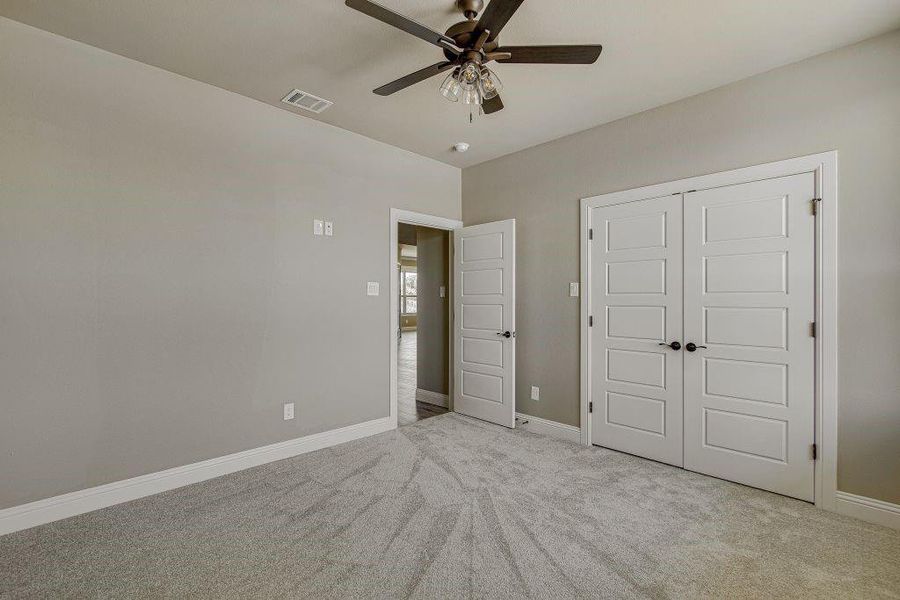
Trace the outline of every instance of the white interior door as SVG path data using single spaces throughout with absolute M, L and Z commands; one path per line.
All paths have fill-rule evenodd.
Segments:
M 454 229 L 454 411 L 512 428 L 515 421 L 515 219 Z
M 682 352 L 667 345 L 682 340 L 682 196 L 678 195 L 592 209 L 591 218 L 591 319 L 591 433 L 592 443 L 679 466 L 683 463 L 682 434 Z
M 815 193 L 814 174 L 809 173 L 684 194 L 684 370 L 685 408 L 684 431 L 685 468 L 810 501 L 814 500 L 814 463 L 811 446 L 814 440 L 814 340 L 810 333 L 814 315 L 814 217 L 810 206 Z M 688 342 L 701 346 L 692 352 Z

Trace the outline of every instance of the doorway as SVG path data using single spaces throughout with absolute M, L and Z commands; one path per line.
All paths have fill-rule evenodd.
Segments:
M 462 227 L 461 221 L 398 209 L 391 209 L 390 228 L 390 387 L 390 416 L 395 426 L 418 420 L 420 407 L 431 413 L 432 407 L 421 407 L 418 403 L 431 404 L 468 416 L 511 428 L 515 427 L 515 219 Z M 424 328 L 426 304 L 436 302 L 437 297 L 445 307 L 446 341 L 438 341 L 441 352 L 446 351 L 447 374 L 444 394 L 423 387 L 423 381 L 441 371 L 433 367 L 419 378 L 423 348 L 438 338 L 432 332 L 427 340 Z M 415 289 L 402 287 L 414 277 L 403 274 L 412 271 L 410 264 L 405 270 L 402 260 L 401 231 L 410 231 L 401 225 L 413 226 L 441 241 L 445 258 L 443 265 L 446 269 L 443 284 L 425 277 L 422 261 L 424 246 L 420 247 L 417 234 Z M 400 383 L 405 387 L 407 408 L 402 424 L 400 418 Z M 412 303 L 416 308 L 415 353 L 412 347 Z M 406 382 L 400 379 L 401 349 L 405 358 Z M 415 388 L 415 410 L 411 410 L 410 391 Z M 416 356 L 415 387 L 410 361 Z M 407 344 L 401 348 L 405 335 Z
M 398 209 L 390 210 L 390 416 L 396 426 L 403 426 L 452 410 L 453 378 L 449 375 L 452 363 L 452 283 L 449 268 L 452 251 L 452 231 L 462 227 L 462 221 Z M 435 256 L 443 256 L 443 274 L 435 266 Z M 434 365 L 435 360 L 443 360 L 445 367 L 441 370 Z M 423 244 L 420 248 L 418 232 L 421 228 Z M 418 375 L 421 362 L 422 378 Z M 419 360 L 420 350 L 424 360 Z
M 397 339 L 397 407 L 398 427 L 449 412 L 450 348 L 450 299 L 449 295 L 450 281 L 449 261 L 450 231 L 419 225 L 398 222 L 398 261 L 396 265 L 398 318 Z

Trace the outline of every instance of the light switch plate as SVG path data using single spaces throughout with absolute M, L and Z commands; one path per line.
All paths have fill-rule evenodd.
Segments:
M 290 420 L 294 419 L 294 403 L 285 403 L 283 406 L 283 420 Z
M 329 221 L 325 221 L 324 224 L 324 235 L 327 236 L 333 236 L 333 222 Z
M 440 286 L 439 291 L 439 295 L 441 298 L 445 298 L 446 296 L 446 287 L 444 286 Z
M 314 235 L 323 235 L 324 229 L 324 225 L 323 220 L 318 219 L 314 219 Z
M 538 401 L 539 401 L 540 397 L 539 396 L 540 394 L 539 387 L 535 386 L 531 386 L 531 400 Z
M 579 283 L 577 282 L 571 282 L 569 285 L 569 296 L 572 297 L 578 297 L 579 295 Z
M 367 296 L 379 296 L 379 283 L 370 281 L 371 282 L 367 282 Z

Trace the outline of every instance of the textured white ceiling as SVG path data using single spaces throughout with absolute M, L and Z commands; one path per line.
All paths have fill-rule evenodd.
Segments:
M 504 44 L 603 43 L 604 51 L 596 65 L 587 66 L 496 64 L 496 69 L 506 85 L 503 95 L 506 110 L 468 122 L 465 106 L 447 102 L 438 95 L 439 76 L 386 98 L 371 93 L 372 88 L 442 59 L 437 48 L 346 7 L 342 0 L 55 0 L 1 0 L 2 15 L 304 115 L 458 166 L 467 166 L 620 118 L 900 27 L 900 2 L 893 0 L 526 0 L 500 37 Z M 461 19 L 451 0 L 383 0 L 383 4 L 440 31 Z M 309 115 L 279 102 L 295 86 L 336 102 L 322 115 Z M 472 148 L 465 154 L 454 153 L 450 147 L 457 141 L 468 141 Z

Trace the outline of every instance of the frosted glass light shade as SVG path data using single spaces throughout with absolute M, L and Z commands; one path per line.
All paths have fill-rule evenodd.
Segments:
M 456 73 L 452 71 L 445 79 L 440 88 L 440 92 L 443 97 L 452 102 L 456 102 L 459 101 L 462 88 L 459 82 L 455 77 Z
M 471 89 L 464 90 L 462 94 L 462 98 L 464 103 L 470 105 L 481 105 L 481 95 L 480 91 L 476 86 Z
M 502 82 L 497 75 L 486 67 L 482 67 L 479 80 L 482 93 L 484 99 L 490 99 L 496 97 L 503 88 Z
M 475 87 L 479 79 L 479 70 L 477 65 L 473 62 L 469 62 L 464 65 L 460 71 L 459 76 L 459 81 L 465 90 L 474 87 Z

